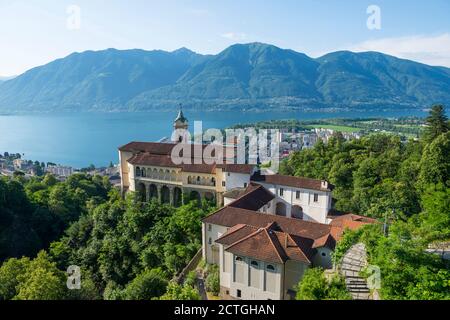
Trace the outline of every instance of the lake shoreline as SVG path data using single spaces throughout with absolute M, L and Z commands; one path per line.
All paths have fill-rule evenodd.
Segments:
M 118 155 L 117 148 L 131 141 L 157 141 L 164 137 L 171 137 L 173 122 L 176 116 L 176 112 L 172 111 L 165 112 L 82 113 L 15 115 L 0 116 L 0 152 L 8 151 L 24 154 L 27 159 L 43 159 L 50 162 L 67 165 L 78 168 L 86 167 L 93 163 L 98 168 L 118 161 Z M 202 121 L 203 130 L 211 128 L 223 129 L 238 124 L 250 124 L 265 121 L 294 119 L 298 121 L 343 118 L 391 118 L 413 116 L 424 117 L 427 113 L 420 111 L 413 111 L 367 112 L 363 113 L 357 112 L 324 113 L 320 112 L 275 112 L 253 113 L 223 112 L 195 112 L 182 109 L 190 124 L 190 130 L 193 130 L 194 121 Z
M 194 108 L 183 106 L 184 112 L 205 113 L 209 114 L 223 112 L 239 112 L 246 115 L 255 114 L 272 114 L 287 113 L 294 114 L 296 113 L 301 114 L 305 113 L 310 114 L 318 113 L 335 114 L 344 112 L 361 114 L 366 113 L 372 113 L 419 112 L 428 112 L 430 108 L 426 107 L 416 108 L 418 107 L 396 108 L 389 107 L 375 108 L 365 108 L 363 109 L 347 107 L 337 108 L 339 107 L 315 108 L 273 108 L 263 109 L 255 108 L 222 108 L 212 109 L 208 108 L 204 109 Z M 178 107 L 169 109 L 166 108 L 162 109 L 132 110 L 123 109 L 109 110 L 58 111 L 9 111 L 2 113 L 0 111 L 0 116 L 22 116 L 45 115 L 53 115 L 57 116 L 62 115 L 78 115 L 83 114 L 90 115 L 113 114 L 141 114 L 162 113 L 164 114 L 177 112 Z

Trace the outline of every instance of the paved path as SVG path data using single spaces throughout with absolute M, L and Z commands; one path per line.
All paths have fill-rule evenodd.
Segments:
M 345 279 L 346 285 L 351 295 L 354 300 L 370 300 L 370 291 L 367 285 L 366 279 L 360 276 L 359 274 L 367 265 L 367 256 L 365 247 L 363 243 L 359 243 L 352 246 L 347 252 L 344 256 L 342 261 L 341 268 L 341 272 Z

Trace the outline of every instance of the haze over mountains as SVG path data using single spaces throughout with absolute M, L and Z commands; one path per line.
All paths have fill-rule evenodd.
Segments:
M 9 80 L 14 78 L 16 76 L 7 76 L 9 77 L 0 76 L 0 82 Z
M 113 49 L 75 53 L 42 66 L 34 68 L 11 80 L 0 82 L 0 112 L 33 112 L 170 110 L 181 103 L 187 108 L 206 110 L 219 110 L 223 109 L 244 110 L 343 108 L 357 109 L 398 108 L 425 108 L 434 103 L 450 104 L 450 68 L 434 67 L 375 52 L 355 53 L 344 51 L 330 53 L 317 59 L 311 58 L 304 54 L 261 43 L 235 44 L 216 55 L 201 55 L 184 48 L 172 52 L 135 50 L 117 50 Z

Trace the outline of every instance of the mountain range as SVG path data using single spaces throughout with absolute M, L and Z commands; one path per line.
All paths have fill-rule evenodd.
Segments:
M 12 79 L 0 82 L 0 112 L 24 113 L 33 112 L 136 111 L 169 110 L 182 103 L 186 109 L 208 110 L 247 110 L 348 108 L 353 109 L 406 108 L 425 108 L 435 103 L 450 104 L 450 68 L 431 66 L 375 52 L 356 53 L 347 51 L 333 52 L 318 58 L 312 58 L 302 53 L 262 43 L 234 44 L 217 55 L 201 55 L 184 48 L 171 52 L 156 50 L 152 51 L 138 50 L 120 50 L 112 49 L 74 53 L 66 57 L 32 69 Z
M 16 76 L 10 76 L 4 77 L 6 76 L 0 76 L 0 82 L 9 80 L 14 78 Z

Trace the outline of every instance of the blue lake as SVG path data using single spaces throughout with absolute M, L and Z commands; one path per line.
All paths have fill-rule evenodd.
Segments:
M 122 113 L 43 115 L 16 115 L 0 116 L 0 154 L 6 151 L 24 154 L 23 158 L 27 159 L 73 166 L 79 168 L 93 164 L 97 166 L 107 166 L 111 160 L 114 164 L 118 162 L 118 147 L 131 141 L 156 141 L 164 137 L 170 137 L 173 120 L 177 113 L 167 112 L 158 113 Z M 378 112 L 350 112 L 328 113 L 302 112 L 277 112 L 251 113 L 229 112 L 184 112 L 192 125 L 194 121 L 203 121 L 203 129 L 214 128 L 221 129 L 237 123 L 250 123 L 258 121 L 276 119 L 295 119 L 302 120 L 332 118 L 383 117 L 424 116 L 426 112 L 418 111 L 380 111 Z

